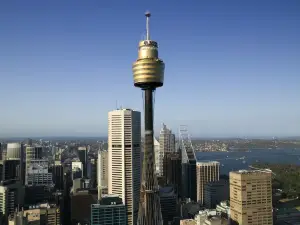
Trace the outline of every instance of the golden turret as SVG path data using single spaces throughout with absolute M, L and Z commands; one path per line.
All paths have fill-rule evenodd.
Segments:
M 146 17 L 146 31 L 147 29 L 146 40 L 139 41 L 139 46 L 138 57 L 137 61 L 133 63 L 133 68 L 134 86 L 144 89 L 154 89 L 163 86 L 164 76 L 164 70 L 165 66 L 163 61 L 158 58 L 158 47 L 157 42 L 150 40 L 149 23 L 149 19 L 151 15 L 148 11 L 145 15 Z

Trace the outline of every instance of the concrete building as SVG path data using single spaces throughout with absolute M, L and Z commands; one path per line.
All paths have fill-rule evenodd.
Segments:
M 272 182 L 271 184 L 272 172 L 269 170 L 241 170 L 234 172 L 230 172 L 230 218 L 233 224 L 237 224 L 248 225 L 252 224 L 267 225 L 273 225 L 272 200 Z
M 184 219 L 180 220 L 180 225 L 197 225 L 197 221 L 193 219 Z
M 117 195 L 104 195 L 100 201 L 99 200 L 99 204 L 92 204 L 91 207 L 91 225 L 103 225 L 107 224 L 122 225 L 127 225 L 127 217 L 126 208 L 124 204 L 122 203 L 122 199 Z
M 100 194 L 104 194 L 103 191 L 103 189 L 107 188 L 108 182 L 108 151 L 101 151 L 101 149 L 98 153 L 97 166 L 97 177 L 98 193 Z
M 229 201 L 222 201 L 221 203 L 216 206 L 216 210 L 218 213 L 219 214 L 223 216 L 224 217 L 229 218 L 230 214 L 230 206 Z
M 49 172 L 49 161 L 46 159 L 39 159 L 37 160 L 31 160 L 29 165 L 26 165 L 26 185 L 31 186 L 53 186 L 52 173 Z
M 25 155 L 25 183 L 26 185 L 30 185 L 29 179 L 30 175 L 29 173 L 32 172 L 33 164 L 36 165 L 38 164 L 39 160 L 40 160 L 42 167 L 44 164 L 48 164 L 48 161 L 42 160 L 42 147 L 36 146 L 27 146 L 25 150 L 26 154 Z
M 20 160 L 22 158 L 23 152 L 22 153 L 23 149 L 23 145 L 20 143 L 9 143 L 7 144 L 6 159 L 18 159 Z
M 23 204 L 24 200 L 24 189 L 21 184 L 20 182 L 12 181 L 7 181 L 6 183 L 2 182 L 0 186 L 0 214 L 1 214 L 7 219 L 9 215 L 13 214 L 15 210 L 18 205 Z
M 128 225 L 132 225 L 137 223 L 138 210 L 139 206 L 141 166 L 140 163 L 141 141 L 141 116 L 140 112 L 135 111 L 128 109 L 121 109 L 109 112 L 108 117 L 108 191 L 109 194 L 115 194 L 119 196 L 124 204 L 126 205 L 128 218 Z
M 60 209 L 55 205 L 51 205 L 47 203 L 43 204 L 37 205 L 28 210 L 18 211 L 14 212 L 13 216 L 9 219 L 9 225 L 45 225 L 43 224 L 52 225 L 59 225 L 61 224 L 60 217 Z
M 216 161 L 209 161 L 205 162 L 197 162 L 196 167 L 196 172 L 197 192 L 197 200 L 200 204 L 204 204 L 204 187 L 207 183 L 220 180 L 219 179 L 220 169 L 220 163 Z
M 206 208 L 210 209 L 214 209 L 218 203 L 219 204 L 222 201 L 229 200 L 229 185 L 228 181 L 224 180 L 220 180 L 218 181 L 210 182 L 205 185 L 204 190 L 204 204 Z
M 83 176 L 86 177 L 87 177 L 88 160 L 88 152 L 87 147 L 83 146 L 79 147 L 78 148 L 78 156 L 81 163 L 82 161 L 82 166 Z
M 162 161 L 164 153 L 160 151 L 160 144 L 154 136 L 154 146 L 155 162 L 155 171 L 157 175 L 161 175 L 161 172 L 160 172 L 163 165 L 163 161 Z
M 182 167 L 180 154 L 176 152 L 176 153 L 169 152 L 164 154 L 164 159 L 163 164 L 165 183 L 166 181 L 166 185 L 172 185 L 175 187 L 177 195 L 181 196 L 181 180 Z
M 177 214 L 177 195 L 173 186 L 169 186 L 167 187 L 161 187 L 159 191 L 160 200 L 162 217 L 163 219 L 163 223 L 164 225 L 168 225 L 170 221 L 171 223 L 173 219 Z
M 157 171 L 159 176 L 163 176 L 163 162 L 164 154 L 168 152 L 175 152 L 175 136 L 170 129 L 169 130 L 165 124 L 164 123 L 160 132 L 159 139 L 160 148 L 159 149 L 158 159 L 158 168 L 159 170 Z

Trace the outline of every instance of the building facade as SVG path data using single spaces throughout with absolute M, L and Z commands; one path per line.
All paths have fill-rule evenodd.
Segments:
M 159 139 L 160 148 L 159 149 L 159 154 L 157 154 L 158 160 L 159 163 L 156 165 L 160 166 L 158 168 L 159 170 L 157 171 L 159 176 L 163 176 L 163 162 L 164 154 L 168 152 L 175 152 L 175 136 L 170 129 L 169 130 L 165 124 L 164 123 L 160 132 Z
M 127 225 L 127 217 L 126 208 L 124 204 L 122 203 L 122 199 L 120 198 L 116 195 L 106 195 L 108 196 L 103 196 L 103 197 L 99 202 L 99 204 L 92 204 L 91 207 L 91 225 L 103 225 L 107 224 L 120 225 Z
M 127 210 L 128 225 L 135 225 L 137 221 L 140 192 L 140 179 L 141 167 L 140 163 L 141 141 L 141 116 L 140 112 L 135 111 L 128 109 L 122 109 L 109 112 L 108 117 L 108 193 L 118 195 L 126 206 Z
M 197 192 L 197 202 L 201 203 L 199 204 L 204 204 L 204 187 L 207 183 L 220 180 L 219 179 L 220 169 L 220 163 L 215 161 L 210 161 L 206 162 L 197 162 L 196 167 L 196 172 Z
M 273 225 L 272 198 L 272 172 L 269 170 L 239 170 L 241 171 L 230 172 L 230 217 L 232 224 L 237 224 L 248 225 L 252 224 L 267 225 Z
M 204 190 L 204 204 L 206 208 L 211 209 L 215 209 L 217 205 L 218 204 L 223 201 L 228 200 L 229 200 L 229 185 L 228 181 L 224 180 L 220 180 L 218 181 L 210 182 L 205 185 Z

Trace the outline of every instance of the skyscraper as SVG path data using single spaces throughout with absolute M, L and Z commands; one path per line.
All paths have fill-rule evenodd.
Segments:
M 126 206 L 127 207 L 128 225 L 135 225 L 137 221 L 140 191 L 140 163 L 141 141 L 141 113 L 130 109 L 121 109 L 109 112 L 108 117 L 108 193 L 118 195 Z
M 124 204 L 122 203 L 122 199 L 117 196 L 119 195 L 105 195 L 99 202 L 99 204 L 92 204 L 91 207 L 91 225 L 102 225 L 106 224 L 121 225 L 127 225 L 127 221 L 126 208 Z
M 108 182 L 108 152 L 103 150 L 99 150 L 98 154 L 97 163 L 97 176 L 98 194 L 100 200 L 104 188 L 107 188 Z
M 143 225 L 151 225 L 162 224 L 162 219 L 159 195 L 159 190 L 155 173 L 154 152 L 154 148 L 153 139 L 154 135 L 153 126 L 153 93 L 156 88 L 163 86 L 164 74 L 164 70 L 165 66 L 163 61 L 158 58 L 158 47 L 157 42 L 150 40 L 149 23 L 150 13 L 146 11 L 146 19 L 147 17 L 146 28 L 147 32 L 146 39 L 139 42 L 139 48 L 138 59 L 134 62 L 133 67 L 134 86 L 142 89 L 145 94 L 145 105 L 144 109 L 145 113 L 145 138 L 143 167 L 140 204 L 139 209 L 139 213 L 138 224 Z
M 273 225 L 272 200 L 272 172 L 269 170 L 239 170 L 241 171 L 230 172 L 230 217 L 232 224 L 239 224 L 246 225 L 250 224 L 269 225 Z
M 163 151 L 160 151 L 160 144 L 156 139 L 155 137 L 154 139 L 154 147 L 155 163 L 155 171 L 158 176 L 162 176 L 163 172 L 162 174 L 163 162 L 163 158 L 164 156 Z
M 175 153 L 175 136 L 170 129 L 169 130 L 165 124 L 164 123 L 160 132 L 159 141 L 160 145 L 159 152 L 160 152 L 159 157 L 159 163 L 160 161 L 159 168 L 159 175 L 162 176 L 164 175 L 165 176 L 163 173 L 163 159 L 165 154 L 171 152 Z
M 205 185 L 210 182 L 219 180 L 220 169 L 220 163 L 215 161 L 210 161 L 206 162 L 197 162 L 196 166 L 197 180 L 197 201 L 202 204 L 204 203 L 204 194 L 205 196 L 204 189 Z
M 87 154 L 88 152 L 86 147 L 82 146 L 83 147 L 78 147 L 78 157 L 81 162 L 82 162 L 83 168 L 82 167 L 83 173 L 83 177 L 87 177 L 87 166 L 88 156 Z
M 23 149 L 23 145 L 19 143 L 8 143 L 7 146 L 7 151 L 6 158 L 9 159 L 21 159 Z

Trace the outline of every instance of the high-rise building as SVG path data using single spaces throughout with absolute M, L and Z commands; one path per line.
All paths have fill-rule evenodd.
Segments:
M 231 224 L 248 225 L 252 224 L 267 225 L 273 225 L 272 200 L 272 172 L 269 170 L 239 170 L 241 171 L 230 172 L 230 214 Z
M 182 165 L 181 164 L 182 169 L 181 196 L 185 199 L 189 199 L 193 201 L 197 201 L 197 183 L 196 168 L 196 164 L 197 160 L 193 145 L 192 144 L 186 125 L 181 125 L 179 131 L 179 151 L 181 155 Z
M 177 216 L 177 200 L 178 200 L 177 196 L 176 191 L 173 186 L 168 186 L 164 187 L 160 187 L 160 200 L 162 216 L 164 225 L 168 225 L 170 221 L 171 223 L 173 219 L 173 218 Z
M 103 150 L 98 152 L 97 167 L 97 178 L 98 192 L 99 196 L 102 194 L 104 189 L 107 189 L 108 181 L 108 152 Z
M 10 160 L 6 160 L 0 161 L 0 181 L 16 180 L 20 180 L 21 176 L 20 171 L 20 160 L 16 159 L 12 159 Z
M 229 182 L 226 180 L 224 180 L 220 179 L 219 181 L 215 181 L 207 183 L 204 188 L 204 204 L 206 208 L 211 209 L 215 209 L 217 205 L 217 204 L 221 204 L 219 203 L 226 200 L 229 200 Z
M 20 159 L 23 157 L 21 157 L 23 153 L 22 154 L 23 149 L 23 145 L 20 143 L 8 143 L 7 146 L 7 151 L 6 158 L 9 159 Z
M 158 139 L 154 138 L 154 147 L 155 163 L 155 171 L 158 176 L 162 176 L 163 172 L 162 173 L 163 162 L 163 158 L 164 156 L 163 151 L 160 151 L 160 143 L 156 140 Z
M 88 154 L 87 147 L 81 146 L 82 147 L 78 147 L 78 155 L 80 162 L 82 162 L 83 167 L 82 171 L 83 169 L 83 176 L 86 177 L 87 177 L 87 170 L 88 164 L 87 160 L 88 162 L 88 157 L 87 152 Z
M 26 185 L 31 186 L 52 186 L 53 184 L 52 178 L 52 174 L 53 173 L 49 172 L 49 161 L 45 159 L 39 159 L 37 160 L 31 160 L 30 164 L 28 167 L 26 164 Z
M 88 187 L 93 188 L 97 188 L 97 158 L 95 159 L 96 158 L 92 158 L 90 159 L 91 171 L 91 176 L 89 185 L 91 185 Z
M 163 162 L 164 154 L 171 152 L 174 153 L 175 151 L 175 136 L 170 129 L 169 130 L 165 124 L 163 124 L 163 126 L 160 132 L 159 140 L 160 146 L 159 150 L 160 154 L 158 154 L 159 156 L 159 176 L 163 176 Z
M 140 200 L 138 222 L 139 225 L 151 225 L 162 224 L 162 219 L 159 195 L 159 189 L 155 171 L 155 157 L 153 139 L 154 141 L 154 131 L 153 127 L 154 117 L 154 102 L 153 93 L 157 87 L 163 87 L 165 63 L 158 57 L 158 43 L 150 39 L 149 23 L 150 13 L 146 11 L 146 26 L 147 30 L 146 39 L 139 42 L 139 46 L 138 59 L 133 64 L 133 70 L 134 86 L 144 90 L 145 133 L 145 138 L 143 168 Z
M 7 220 L 9 215 L 13 213 L 18 205 L 23 204 L 24 202 L 24 188 L 23 188 L 21 183 L 20 182 L 12 181 L 8 181 L 6 182 L 2 182 L 0 186 L 0 215 L 1 213 L 4 217 L 6 222 Z
M 52 173 L 53 175 L 53 180 L 56 190 L 63 190 L 63 167 L 61 163 L 61 161 L 55 161 Z
M 166 152 L 164 156 L 163 166 L 164 168 L 164 174 L 166 185 L 173 185 L 177 194 L 180 196 L 181 196 L 181 173 L 182 169 L 181 164 L 181 158 L 179 153 L 170 152 Z
M 18 172 L 19 174 L 19 178 L 22 184 L 24 184 L 25 175 L 24 166 L 24 148 L 23 144 L 19 143 L 8 143 L 7 146 L 6 156 L 3 157 L 3 160 L 18 160 L 19 162 Z
M 108 117 L 108 193 L 118 195 L 126 206 L 127 207 L 128 221 L 128 225 L 135 225 L 137 221 L 140 191 L 140 166 L 141 138 L 141 116 L 140 112 L 135 111 L 128 109 L 121 109 L 109 112 Z
M 122 199 L 117 195 L 107 195 L 102 197 L 102 198 L 99 202 L 99 204 L 92 204 L 91 207 L 91 225 L 103 225 L 107 224 L 120 225 L 127 225 L 127 221 L 126 208 L 124 204 L 122 203 Z
M 25 184 L 28 185 L 29 181 L 28 182 L 29 176 L 30 167 L 31 168 L 32 168 L 33 162 L 36 166 L 38 163 L 40 159 L 43 165 L 48 163 L 44 161 L 46 160 L 42 160 L 42 147 L 38 146 L 27 146 L 25 150 L 26 154 L 25 155 Z M 35 170 L 35 172 L 38 172 L 38 170 Z M 32 170 L 31 171 L 32 173 Z
M 206 184 L 213 181 L 217 181 L 219 180 L 220 168 L 220 163 L 215 161 L 210 161 L 206 162 L 197 162 L 196 168 L 197 172 L 197 176 L 196 174 L 197 180 L 197 200 L 200 204 L 204 204 L 204 188 Z

